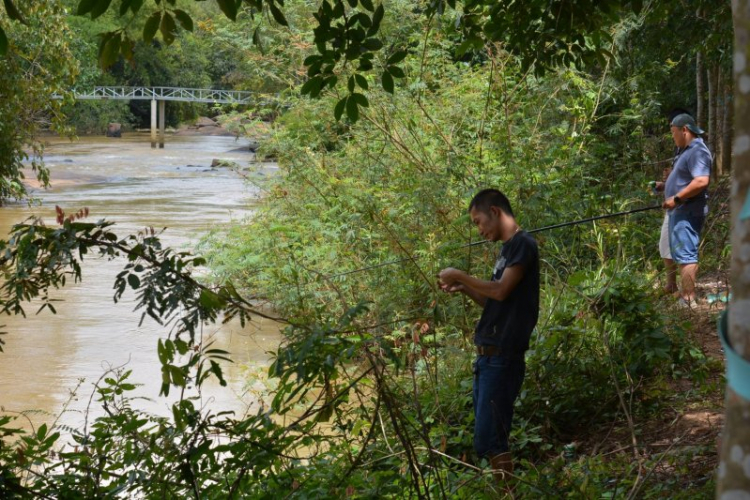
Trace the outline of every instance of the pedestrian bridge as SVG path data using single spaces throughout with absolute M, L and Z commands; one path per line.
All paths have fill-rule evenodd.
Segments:
M 147 100 L 192 102 L 226 104 L 250 104 L 253 92 L 225 90 L 165 87 L 141 87 L 119 86 L 96 86 L 92 91 L 73 90 L 75 100 L 104 100 L 108 99 L 123 100 Z
M 157 140 L 157 117 L 158 115 L 159 147 L 164 148 L 165 126 L 165 101 L 192 102 L 215 104 L 238 104 L 243 105 L 250 104 L 255 93 L 244 91 L 187 88 L 165 87 L 99 86 L 95 86 L 91 91 L 72 90 L 74 100 L 151 100 L 151 144 L 155 149 Z M 62 99 L 62 95 L 56 94 L 52 98 Z

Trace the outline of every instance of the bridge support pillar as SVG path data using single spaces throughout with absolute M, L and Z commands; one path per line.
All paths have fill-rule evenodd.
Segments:
M 165 140 L 165 101 L 161 99 L 158 103 L 158 111 L 159 133 L 159 148 L 164 148 Z
M 151 99 L 151 130 L 150 128 L 151 135 L 151 147 L 156 149 L 156 138 L 157 132 L 156 128 L 157 122 L 157 102 L 155 99 Z

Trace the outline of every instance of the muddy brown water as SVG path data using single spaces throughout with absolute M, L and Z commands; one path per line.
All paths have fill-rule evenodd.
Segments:
M 229 169 L 208 170 L 213 158 L 227 159 L 244 166 L 254 159 L 243 143 L 229 137 L 169 137 L 165 149 L 151 149 L 148 134 L 129 134 L 120 139 L 84 138 L 76 142 L 53 139 L 46 149 L 45 162 L 52 172 L 52 189 L 32 191 L 41 205 L 13 204 L 0 208 L 0 232 L 4 240 L 11 226 L 33 215 L 42 217 L 47 224 L 55 224 L 55 204 L 71 213 L 88 206 L 93 221 L 102 218 L 116 222 L 114 229 L 118 235 L 126 235 L 148 227 L 167 228 L 161 239 L 175 249 L 192 250 L 207 231 L 227 222 L 249 216 L 258 194 Z M 160 368 L 156 352 L 157 338 L 166 336 L 169 331 L 147 318 L 139 327 L 140 311 L 133 311 L 133 295 L 116 305 L 112 299 L 114 278 L 125 262 L 89 257 L 84 265 L 82 282 L 55 292 L 57 315 L 46 310 L 37 316 L 33 305 L 27 308 L 28 318 L 0 317 L 6 343 L 0 357 L 0 413 L 24 415 L 17 423 L 24 427 L 57 421 L 66 426 L 81 427 L 95 383 L 109 367 L 123 366 L 134 371 L 130 379 L 138 385 L 136 406 L 153 413 L 167 415 L 172 398 L 159 398 Z M 258 381 L 252 378 L 270 363 L 269 352 L 276 350 L 281 338 L 277 324 L 258 318 L 242 329 L 238 323 L 207 326 L 203 331 L 203 340 L 216 340 L 214 346 L 229 351 L 234 363 L 224 365 L 227 388 L 211 382 L 200 391 L 201 404 L 214 411 L 230 410 L 241 413 L 254 406 Z M 94 402 L 90 410 L 91 417 L 101 414 Z M 70 393 L 79 385 L 75 397 Z

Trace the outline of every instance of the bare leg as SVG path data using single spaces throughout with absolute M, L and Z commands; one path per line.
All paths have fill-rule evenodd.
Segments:
M 681 283 L 682 290 L 681 291 L 681 295 L 686 301 L 691 300 L 695 300 L 695 287 L 698 268 L 698 263 L 690 264 L 680 265 Z
M 677 267 L 672 259 L 667 259 L 663 259 L 666 270 L 666 276 L 667 280 L 665 290 L 668 293 L 673 293 L 678 291 L 676 276 L 677 278 Z

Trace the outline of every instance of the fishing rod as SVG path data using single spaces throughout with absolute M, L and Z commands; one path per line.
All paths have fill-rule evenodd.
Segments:
M 605 214 L 577 220 L 551 225 L 526 231 L 531 234 L 560 228 L 582 224 L 599 220 L 639 213 L 663 208 L 661 204 L 608 214 Z M 326 275 L 326 278 L 330 279 L 367 271 L 414 260 L 420 257 L 411 256 L 384 262 L 370 266 L 330 275 Z M 482 240 L 462 245 L 456 249 L 462 249 L 491 243 L 491 240 Z

